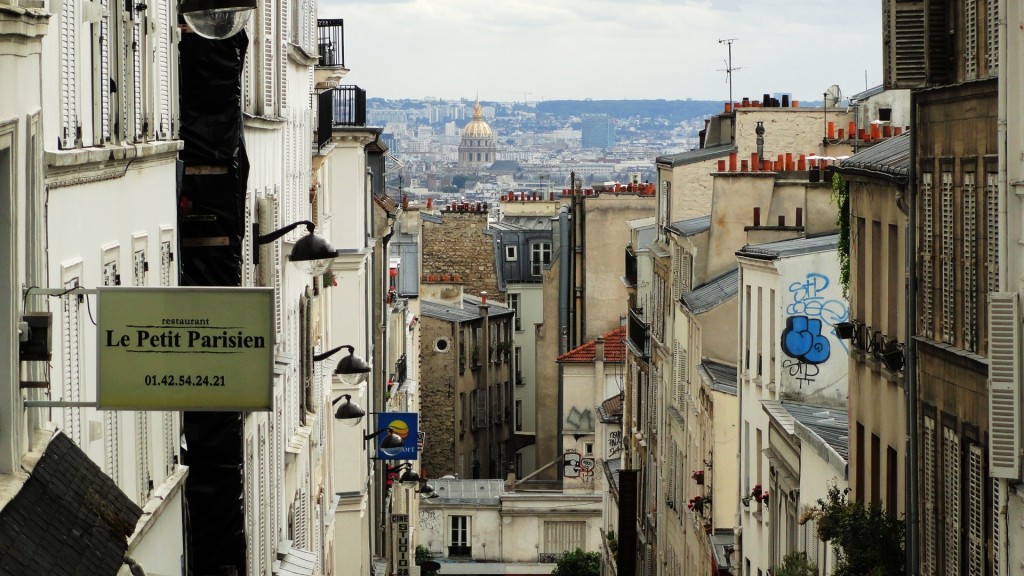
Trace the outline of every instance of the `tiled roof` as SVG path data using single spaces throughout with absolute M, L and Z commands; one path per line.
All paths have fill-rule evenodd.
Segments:
M 910 132 L 883 141 L 868 148 L 841 161 L 837 168 L 838 172 L 846 174 L 871 176 L 888 179 L 901 183 L 906 182 L 909 176 L 910 164 Z
M 605 354 L 604 362 L 624 362 L 626 349 L 624 341 L 626 334 L 626 327 L 622 326 L 603 335 Z M 589 363 L 595 361 L 596 339 L 563 354 L 556 359 L 560 362 Z
M 598 412 L 601 418 L 602 422 L 620 422 L 623 414 L 623 394 L 619 393 L 607 399 L 598 406 Z
M 772 260 L 812 253 L 834 251 L 838 242 L 838 234 L 831 233 L 818 236 L 797 238 L 754 245 L 746 245 L 737 251 L 737 255 Z
M 17 575 L 43 574 L 65 576 L 83 574 L 112 576 L 118 573 L 127 549 L 127 537 L 133 533 L 142 511 L 87 455 L 64 434 L 56 432 L 19 492 L 0 511 L 0 575 Z
M 695 314 L 700 314 L 715 308 L 738 294 L 738 267 L 721 275 L 696 288 L 682 297 L 682 302 Z
M 702 148 L 681 153 L 661 156 L 656 157 L 656 163 L 661 164 L 667 164 L 673 167 L 724 157 L 730 153 L 734 152 L 738 149 L 734 143 L 707 148 Z

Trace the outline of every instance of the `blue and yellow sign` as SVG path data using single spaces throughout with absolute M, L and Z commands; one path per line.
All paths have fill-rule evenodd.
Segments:
M 376 429 L 381 430 L 375 439 L 377 446 L 377 458 L 381 460 L 416 460 L 418 453 L 418 413 L 396 412 L 386 412 L 377 415 L 377 424 Z M 401 445 L 396 447 L 385 447 L 387 435 L 393 435 L 401 439 Z

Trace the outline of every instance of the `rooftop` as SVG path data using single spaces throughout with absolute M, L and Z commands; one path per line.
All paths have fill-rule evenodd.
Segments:
M 671 223 L 668 228 L 672 231 L 676 232 L 683 236 L 689 236 L 701 233 L 710 230 L 711 216 L 707 215 Z
M 881 142 L 847 158 L 841 161 L 837 169 L 840 173 L 853 175 L 870 176 L 888 179 L 901 184 L 906 183 L 909 177 L 910 163 L 910 136 L 909 132 Z
M 479 307 L 482 299 L 473 296 L 463 295 L 463 308 L 453 307 L 445 304 L 424 299 L 420 303 L 422 316 L 453 322 L 469 322 L 483 318 L 480 312 Z M 514 310 L 499 304 L 487 302 L 487 312 L 490 317 L 509 315 L 514 314 Z
M 625 349 L 626 326 L 621 326 L 603 335 L 605 352 L 604 357 L 604 362 L 625 362 Z M 596 339 L 595 339 L 561 355 L 557 358 L 557 362 L 584 363 L 593 363 L 596 359 Z
M 682 303 L 694 314 L 700 314 L 713 309 L 732 298 L 738 294 L 738 281 L 739 269 L 735 268 L 705 283 L 686 294 L 681 299 Z
M 768 260 L 772 260 L 812 253 L 832 251 L 836 249 L 838 241 L 838 234 L 830 233 L 822 235 L 790 239 L 755 245 L 745 245 L 735 253 L 738 255 Z

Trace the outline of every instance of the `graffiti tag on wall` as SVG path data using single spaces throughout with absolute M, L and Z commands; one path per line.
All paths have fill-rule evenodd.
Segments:
M 595 459 L 589 456 L 585 456 L 573 451 L 569 451 L 564 454 L 564 463 L 563 476 L 567 478 L 578 478 L 586 482 L 593 478 L 596 465 Z
M 786 307 L 786 326 L 781 337 L 782 352 L 790 358 L 783 361 L 782 366 L 799 384 L 800 388 L 805 384 L 811 384 L 820 372 L 819 366 L 827 361 L 831 355 L 831 342 L 823 332 L 823 326 L 831 326 L 848 318 L 848 307 L 843 301 L 825 297 L 825 292 L 831 283 L 828 277 L 819 273 L 808 273 L 803 282 L 792 282 L 788 288 L 793 300 Z M 834 335 L 835 331 L 831 328 L 830 332 Z
M 608 444 L 608 448 L 607 453 L 609 457 L 619 453 L 622 448 L 622 431 L 613 431 L 609 433 Z

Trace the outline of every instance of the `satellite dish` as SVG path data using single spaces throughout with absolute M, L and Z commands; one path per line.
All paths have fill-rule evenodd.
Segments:
M 838 106 L 842 100 L 842 94 L 838 85 L 834 84 L 827 88 L 824 94 L 824 106 L 827 108 L 831 107 L 833 108 Z

